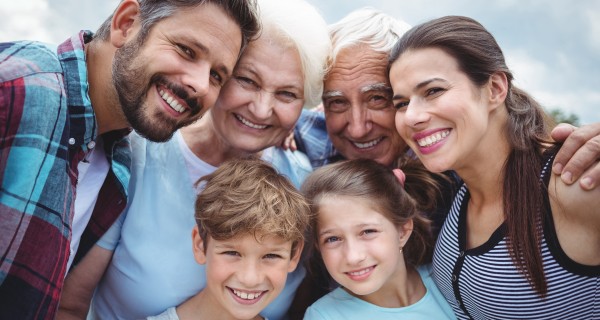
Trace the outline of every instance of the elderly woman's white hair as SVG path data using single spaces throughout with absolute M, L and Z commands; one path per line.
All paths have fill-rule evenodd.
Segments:
M 343 49 L 353 47 L 359 45 L 366 45 L 373 50 L 377 52 L 383 52 L 389 55 L 394 46 L 403 34 L 411 28 L 409 24 L 401 20 L 396 19 L 378 10 L 369 7 L 365 7 L 352 12 L 339 21 L 329 26 L 329 32 L 332 44 L 332 53 L 330 65 L 333 65 L 337 56 Z
M 280 37 L 276 39 L 288 41 L 290 46 L 295 47 L 299 55 L 304 73 L 304 91 L 305 105 L 311 107 L 320 104 L 323 90 L 323 78 L 326 72 L 327 64 L 331 51 L 331 42 L 327 30 L 327 24 L 316 8 L 304 0 L 258 0 L 259 14 L 263 29 L 261 36 Z

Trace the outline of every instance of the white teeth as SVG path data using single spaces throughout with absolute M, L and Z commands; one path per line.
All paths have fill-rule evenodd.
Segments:
M 378 144 L 383 138 L 379 138 L 379 139 L 374 140 L 364 143 L 353 142 L 354 145 L 358 148 L 363 149 L 372 147 Z
M 159 93 L 165 102 L 167 102 L 171 108 L 180 113 L 184 113 L 185 109 L 180 103 L 178 103 L 176 99 L 163 90 L 160 90 Z
M 239 115 L 235 115 L 237 119 L 247 126 L 256 129 L 264 129 L 268 127 L 267 125 L 261 125 L 255 124 L 247 120 Z
M 262 294 L 262 292 L 253 293 L 249 293 L 240 291 L 233 289 L 234 294 L 242 299 L 247 300 L 253 300 L 261 296 Z
M 436 132 L 435 134 L 425 137 L 427 138 L 418 139 L 417 142 L 421 147 L 425 147 L 430 146 L 440 141 L 449 135 L 449 130 L 444 130 L 446 131 Z
M 371 268 L 366 268 L 368 269 L 364 269 L 360 271 L 354 272 L 350 272 L 348 273 L 352 276 L 359 276 L 365 274 L 371 270 Z

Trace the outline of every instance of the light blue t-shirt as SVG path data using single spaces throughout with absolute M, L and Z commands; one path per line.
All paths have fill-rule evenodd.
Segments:
M 178 131 L 173 139 L 165 143 L 153 143 L 132 132 L 131 138 L 132 154 L 132 175 L 129 187 L 130 200 L 124 214 L 98 243 L 103 248 L 114 251 L 113 258 L 95 293 L 88 319 L 140 319 L 159 314 L 171 307 L 178 306 L 206 286 L 204 266 L 194 260 L 191 234 L 194 224 L 194 206 L 197 193 L 193 183 L 198 177 L 190 177 L 182 151 L 181 143 L 185 144 Z M 272 148 L 264 151 L 262 158 L 269 162 L 298 187 L 312 169 L 307 158 L 299 153 Z M 282 319 L 290 305 L 296 290 L 307 272 L 300 264 L 296 271 L 289 274 L 284 290 L 264 311 L 264 316 L 276 320 Z M 213 172 L 216 168 L 205 163 L 200 165 L 199 176 Z
M 375 305 L 355 297 L 351 295 L 342 288 L 338 288 L 321 298 L 309 307 L 305 313 L 304 320 L 328 319 L 335 320 L 366 319 L 389 320 L 405 319 L 416 320 L 429 320 L 433 319 L 437 320 L 452 319 L 456 318 L 451 308 L 431 278 L 431 265 L 418 267 L 418 271 L 425 286 L 427 291 L 423 298 L 414 304 L 406 307 L 394 308 L 386 308 Z

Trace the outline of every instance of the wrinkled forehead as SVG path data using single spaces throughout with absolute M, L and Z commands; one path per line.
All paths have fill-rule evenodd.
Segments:
M 387 71 L 388 63 L 388 54 L 381 52 L 375 51 L 363 45 L 358 45 L 341 50 L 335 59 L 325 79 L 324 88 L 325 93 L 332 91 L 339 91 L 348 94 L 349 92 L 359 93 L 375 89 L 380 89 L 386 84 L 389 88 L 389 83 Z

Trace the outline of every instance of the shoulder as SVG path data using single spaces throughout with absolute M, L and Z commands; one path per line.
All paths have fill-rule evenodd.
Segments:
M 305 319 L 345 319 L 355 317 L 357 311 L 361 310 L 361 308 L 357 308 L 356 302 L 360 300 L 350 295 L 344 290 L 342 288 L 338 288 L 319 299 L 308 308 L 305 314 Z
M 179 318 L 176 312 L 176 308 L 175 307 L 171 307 L 164 312 L 158 315 L 148 317 L 147 320 L 179 320 Z
M 30 41 L 17 41 L 15 42 L 0 43 L 0 81 L 3 82 L 34 75 L 42 75 L 48 73 L 59 73 L 63 71 L 57 54 L 56 46 L 51 45 L 40 42 Z

